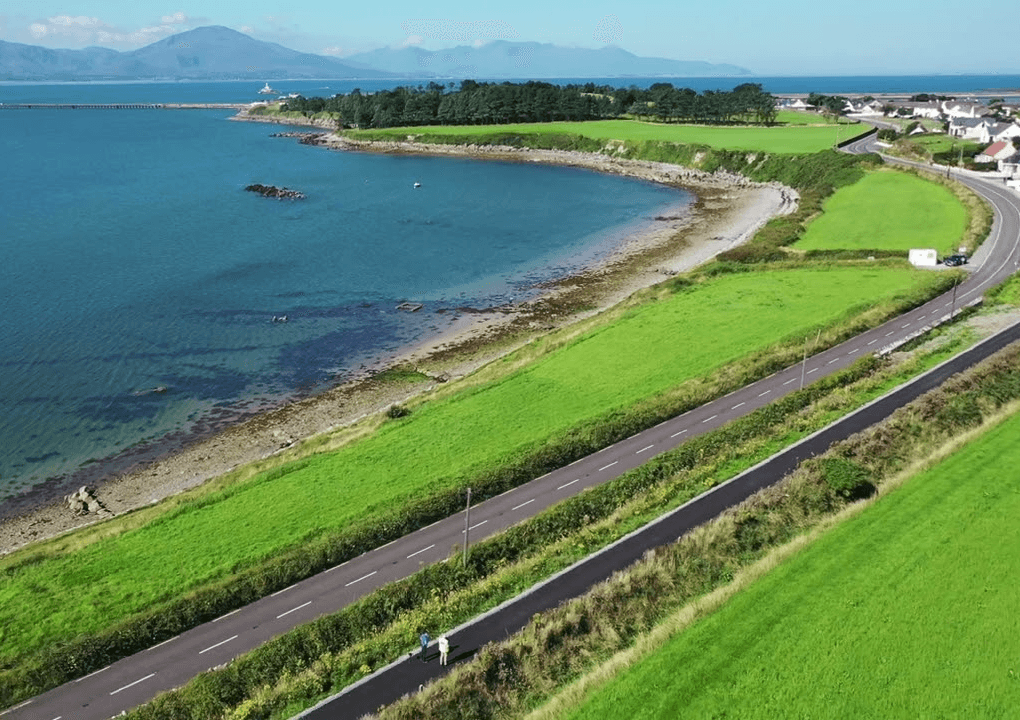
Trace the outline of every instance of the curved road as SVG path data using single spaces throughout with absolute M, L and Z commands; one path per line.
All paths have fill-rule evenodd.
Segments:
M 223 664 L 295 626 L 340 609 L 382 585 L 413 573 L 422 565 L 444 560 L 464 539 L 464 516 L 459 514 L 422 529 L 140 653 L 0 713 L 4 718 L 32 720 L 104 720 L 151 699 L 158 693 L 182 685 L 197 674 Z M 502 530 L 590 486 L 610 480 L 691 438 L 727 423 L 824 376 L 848 366 L 863 354 L 888 350 L 939 323 L 1015 271 L 1020 260 L 1020 196 L 981 179 L 960 175 L 956 177 L 994 205 L 996 218 L 990 236 L 972 259 L 970 277 L 955 290 L 878 327 L 712 402 L 667 421 L 470 509 L 469 537 L 472 543 Z M 874 136 L 849 144 L 847 151 L 866 152 Z M 323 707 L 314 717 L 339 717 L 335 708 Z M 366 702 L 373 707 L 386 700 L 373 695 Z M 586 589 L 573 583 L 569 597 Z M 547 584 L 542 598 L 555 599 Z M 400 685 L 384 681 L 392 694 Z M 450 656 L 461 657 L 455 645 Z

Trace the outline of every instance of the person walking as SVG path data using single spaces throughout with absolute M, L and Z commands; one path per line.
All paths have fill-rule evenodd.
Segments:
M 440 661 L 442 665 L 447 665 L 449 646 L 449 642 L 445 635 L 439 638 L 438 642 L 438 646 L 440 653 Z
M 420 652 L 420 658 L 422 662 L 427 662 L 427 655 L 426 655 L 428 646 L 431 639 L 427 631 L 422 631 L 420 638 L 421 651 Z

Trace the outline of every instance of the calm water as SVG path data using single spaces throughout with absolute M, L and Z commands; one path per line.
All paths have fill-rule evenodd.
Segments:
M 678 87 L 688 87 L 695 90 L 730 90 L 744 82 L 761 83 L 766 91 L 779 94 L 816 92 L 829 94 L 877 93 L 920 93 L 965 94 L 969 92 L 1007 90 L 1005 97 L 1014 98 L 1020 97 L 1020 75 L 932 75 L 924 76 L 738 77 L 734 78 L 614 78 L 592 79 L 564 78 L 547 80 L 557 84 L 593 82 L 613 86 L 636 86 L 645 88 L 656 82 L 670 82 Z M 70 83 L 30 84 L 14 82 L 0 82 L 0 103 L 32 103 L 191 102 L 195 103 L 248 102 L 266 98 L 257 94 L 260 84 L 244 81 L 232 82 L 126 83 Z M 347 93 L 357 87 L 365 92 L 428 81 L 406 80 L 281 80 L 272 82 L 273 88 L 285 94 L 295 92 L 310 97 Z
M 373 361 L 443 328 L 458 306 L 484 307 L 522 296 L 537 282 L 578 269 L 663 209 L 687 202 L 679 193 L 654 185 L 575 170 L 437 158 L 402 158 L 336 153 L 269 136 L 277 127 L 229 122 L 224 111 L 0 111 L 0 156 L 5 159 L 0 214 L 0 514 L 32 486 L 134 446 L 324 388 Z M 0 103 L 245 102 L 259 99 L 257 82 L 31 84 L 0 82 Z M 953 92 L 1020 88 L 1020 76 L 959 76 L 784 78 L 639 78 L 595 80 L 613 85 L 647 85 L 664 80 L 699 90 L 727 89 L 751 80 L 776 93 Z M 407 82 L 306 80 L 273 82 L 278 91 L 326 96 L 358 87 L 370 91 Z M 280 202 L 242 192 L 251 181 L 293 187 L 309 194 L 303 202 Z M 403 299 L 425 302 L 425 309 L 412 315 L 393 310 Z M 289 323 L 273 323 L 272 317 L 287 314 Z
M 208 111 L 0 110 L 0 147 L 6 181 L 0 207 L 0 439 L 0 498 L 138 443 L 333 384 L 365 364 L 443 328 L 458 306 L 484 307 L 524 296 L 535 283 L 580 268 L 668 208 L 674 210 L 688 202 L 684 194 L 652 184 L 572 169 L 445 158 L 393 157 L 330 151 L 268 136 L 280 127 L 228 121 L 230 113 Z M 298 189 L 308 194 L 304 201 L 277 201 L 242 191 L 252 181 Z M 424 302 L 424 309 L 413 314 L 394 311 L 401 300 Z

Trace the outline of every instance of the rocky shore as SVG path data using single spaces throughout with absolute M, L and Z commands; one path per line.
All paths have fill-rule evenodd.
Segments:
M 693 190 L 698 198 L 688 213 L 659 216 L 645 232 L 624 239 L 613 254 L 598 266 L 545 285 L 539 297 L 513 305 L 436 315 L 441 330 L 428 341 L 379 359 L 359 377 L 316 396 L 271 409 L 200 438 L 168 444 L 162 457 L 125 470 L 116 476 L 91 481 L 87 499 L 52 498 L 0 523 L 0 553 L 46 538 L 154 503 L 205 483 L 236 468 L 298 446 L 303 440 L 335 431 L 437 386 L 440 382 L 461 377 L 543 333 L 612 306 L 638 290 L 696 266 L 750 238 L 770 217 L 794 211 L 798 198 L 794 190 L 778 185 L 754 183 L 741 176 L 719 173 L 711 174 L 667 164 L 638 161 L 575 152 L 463 146 L 432 146 L 413 143 L 365 143 L 318 133 L 300 140 L 343 151 L 458 155 L 478 158 L 567 165 L 644 179 Z M 395 365 L 416 370 L 430 380 L 410 386 L 377 380 L 375 372 Z M 104 509 L 102 513 L 89 511 L 89 498 Z

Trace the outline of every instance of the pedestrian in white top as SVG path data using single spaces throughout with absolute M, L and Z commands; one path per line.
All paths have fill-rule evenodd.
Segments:
M 439 638 L 438 642 L 438 646 L 440 653 L 440 661 L 442 665 L 446 665 L 447 663 L 449 648 L 449 642 L 445 635 Z

